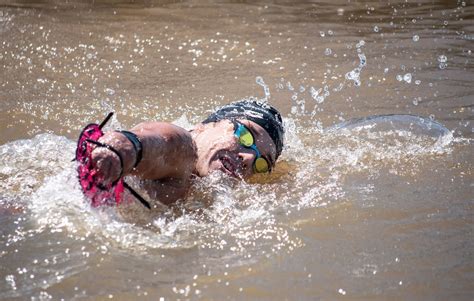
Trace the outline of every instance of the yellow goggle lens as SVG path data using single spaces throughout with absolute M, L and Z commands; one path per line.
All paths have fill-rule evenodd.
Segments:
M 244 131 L 243 129 L 239 138 L 239 143 L 247 147 L 249 147 L 254 144 L 254 140 L 252 135 L 246 128 Z
M 258 173 L 264 173 L 269 171 L 269 168 L 267 160 L 261 157 L 257 158 L 254 164 L 255 171 Z

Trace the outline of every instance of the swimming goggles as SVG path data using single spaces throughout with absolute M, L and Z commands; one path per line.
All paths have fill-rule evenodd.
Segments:
M 268 161 L 262 156 L 255 143 L 254 137 L 251 131 L 247 127 L 240 123 L 235 121 L 232 121 L 234 125 L 235 130 L 234 131 L 234 135 L 238 140 L 239 144 L 247 148 L 253 149 L 256 153 L 256 158 L 253 163 L 253 168 L 254 172 L 259 173 L 265 173 L 270 171 L 270 165 Z

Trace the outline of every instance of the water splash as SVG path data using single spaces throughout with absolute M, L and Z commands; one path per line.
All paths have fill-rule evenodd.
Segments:
M 391 166 L 393 171 L 397 171 L 400 163 L 416 166 L 420 163 L 422 158 L 449 153 L 454 140 L 452 132 L 436 121 L 426 118 L 410 115 L 381 115 L 351 120 L 328 128 L 323 138 L 324 144 L 331 149 L 322 152 L 322 156 L 330 161 L 333 168 L 345 170 L 366 170 L 373 173 L 382 166 Z M 418 168 L 408 168 L 413 172 Z
M 364 40 L 360 40 L 356 45 L 357 53 L 359 61 L 358 67 L 346 73 L 344 81 L 337 83 L 337 82 L 333 85 L 327 84 L 327 80 L 323 81 L 323 86 L 318 88 L 314 86 L 306 87 L 300 83 L 299 89 L 295 89 L 293 85 L 290 81 L 286 81 L 286 87 L 288 91 L 292 92 L 291 100 L 294 104 L 291 108 L 291 114 L 295 116 L 301 116 L 310 115 L 312 119 L 317 113 L 323 110 L 317 106 L 321 104 L 331 95 L 331 91 L 338 93 L 342 91 L 346 85 L 346 81 L 349 80 L 353 82 L 355 86 L 361 86 L 361 81 L 360 76 L 363 69 L 367 64 L 367 59 L 365 55 L 362 51 L 362 47 L 366 46 Z M 315 102 L 312 108 L 306 104 L 305 95 L 301 96 L 306 90 Z M 406 74 L 404 79 L 403 75 L 397 76 L 397 79 L 411 82 L 410 74 Z M 281 78 L 280 83 L 277 84 L 277 89 L 283 90 L 285 79 Z M 326 51 L 326 55 L 332 54 L 332 50 L 328 48 Z M 385 72 L 388 72 L 388 68 Z
M 353 81 L 356 86 L 360 86 L 361 84 L 360 75 L 362 70 L 366 65 L 367 62 L 366 57 L 364 53 L 362 53 L 362 47 L 366 45 L 364 40 L 360 40 L 356 45 L 358 55 L 359 59 L 359 63 L 358 67 L 357 67 L 351 71 L 345 74 L 345 78 L 348 80 Z
M 11 175 L 12 181 L 1 184 L 1 194 L 9 193 L 22 201 L 28 209 L 27 217 L 32 221 L 19 223 L 11 234 L 7 235 L 9 247 L 19 243 L 36 245 L 41 236 L 55 237 L 62 235 L 61 255 L 47 253 L 51 246 L 41 254 L 51 257 L 48 269 L 58 274 L 35 269 L 36 279 L 44 279 L 48 285 L 59 283 L 88 267 L 86 259 L 94 252 L 104 254 L 112 250 L 133 254 L 145 254 L 157 260 L 155 253 L 168 249 L 184 251 L 198 249 L 220 258 L 224 256 L 240 263 L 281 252 L 289 252 L 303 245 L 303 241 L 293 233 L 283 216 L 295 211 L 325 206 L 344 199 L 347 189 L 344 185 L 344 178 L 358 172 L 367 172 L 374 178 L 382 168 L 390 168 L 391 172 L 400 174 L 406 171 L 399 166 L 404 165 L 409 172 L 415 172 L 423 161 L 437 155 L 449 153 L 453 143 L 452 133 L 434 120 L 408 115 L 394 115 L 367 118 L 345 122 L 323 131 L 302 127 L 298 119 L 284 118 L 286 146 L 281 161 L 273 173 L 263 179 L 256 179 L 246 183 L 230 179 L 217 172 L 205 178 L 196 179 L 193 191 L 187 199 L 154 218 L 151 225 L 144 227 L 125 222 L 114 209 L 94 210 L 88 205 L 79 188 L 72 159 L 75 143 L 61 136 L 46 134 L 0 146 L 0 171 L 2 175 Z M 39 286 L 42 282 L 9 277 L 7 281 L 10 297 Z M 190 123 L 185 116 L 175 122 L 184 125 Z M 18 173 L 22 178 L 13 178 Z
M 301 84 L 299 90 L 296 90 L 289 80 L 286 84 L 287 90 L 292 92 L 291 100 L 294 104 L 291 109 L 291 115 L 300 116 L 310 114 L 312 119 L 320 109 L 319 109 L 317 105 L 322 104 L 331 94 L 331 90 L 334 92 L 341 92 L 345 86 L 347 80 L 352 81 L 355 86 L 361 86 L 361 81 L 360 76 L 363 69 L 367 64 L 367 59 L 365 55 L 362 51 L 362 47 L 366 46 L 364 40 L 360 40 L 356 45 L 357 53 L 359 61 L 358 67 L 346 73 L 344 82 L 340 82 L 333 87 L 323 82 L 324 86 L 320 88 L 312 86 L 308 88 Z M 310 96 L 316 103 L 308 114 L 306 103 L 304 96 L 301 99 L 300 94 L 306 91 L 308 91 Z M 282 78 L 280 83 L 276 85 L 278 89 L 284 89 L 283 82 L 286 81 Z M 326 55 L 332 55 L 332 50 L 328 48 L 324 51 Z M 405 77 L 407 81 L 411 82 L 411 78 L 407 78 L 410 74 Z M 400 76 L 400 80 L 404 79 Z
M 257 76 L 256 79 L 256 83 L 261 86 L 263 87 L 264 91 L 264 96 L 265 94 L 264 100 L 268 101 L 270 97 L 270 92 L 269 88 L 265 83 L 262 77 L 261 76 Z
M 324 101 L 330 94 L 328 85 L 325 85 L 324 87 L 317 90 L 313 87 L 310 88 L 310 93 L 312 98 L 319 104 L 323 103 Z

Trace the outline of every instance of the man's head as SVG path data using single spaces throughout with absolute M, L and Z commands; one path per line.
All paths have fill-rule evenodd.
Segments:
M 196 129 L 197 134 L 195 139 L 198 150 L 197 172 L 201 175 L 205 175 L 214 170 L 220 170 L 231 175 L 246 178 L 256 172 L 266 171 L 265 164 L 271 170 L 283 147 L 283 136 L 284 132 L 281 115 L 275 108 L 261 101 L 245 100 L 225 105 L 205 119 Z

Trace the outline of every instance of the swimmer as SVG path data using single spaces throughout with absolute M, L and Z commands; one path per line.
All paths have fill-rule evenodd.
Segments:
M 100 176 L 102 183 L 112 183 L 123 176 L 132 175 L 146 181 L 144 187 L 152 201 L 167 205 L 185 197 L 195 176 L 204 177 L 215 171 L 219 171 L 231 177 L 245 180 L 257 173 L 270 173 L 282 151 L 284 130 L 280 113 L 273 107 L 259 101 L 244 100 L 226 105 L 210 115 L 202 122 L 189 131 L 173 124 L 162 122 L 145 122 L 137 125 L 128 131 L 112 131 L 106 133 L 97 140 L 103 147 L 95 147 L 91 156 L 94 168 Z M 157 207 L 153 203 L 150 207 Z

